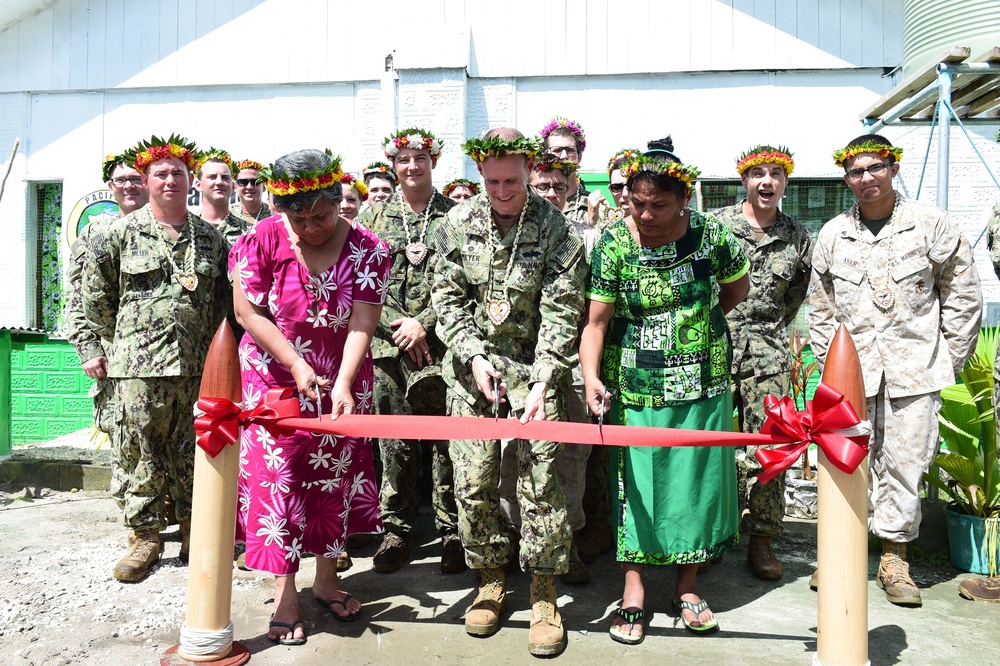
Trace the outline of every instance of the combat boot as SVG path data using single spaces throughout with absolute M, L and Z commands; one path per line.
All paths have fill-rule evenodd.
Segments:
M 181 542 L 179 555 L 179 559 L 183 564 L 188 564 L 189 560 L 191 533 L 191 520 L 179 520 L 179 530 Z
M 589 570 L 580 558 L 576 544 L 571 545 L 568 559 L 569 571 L 560 575 L 561 582 L 569 584 L 579 584 L 584 583 L 590 580 Z
M 115 579 L 122 582 L 139 582 L 147 575 L 151 567 L 158 562 L 161 550 L 158 529 L 135 530 L 130 532 L 128 540 L 129 550 L 121 560 L 116 565 L 113 574 Z
M 495 633 L 499 628 L 500 616 L 505 608 L 506 597 L 505 574 L 502 568 L 480 569 L 481 582 L 477 597 L 466 615 L 465 629 L 470 635 L 483 636 L 489 636 Z
M 563 651 L 565 644 L 565 633 L 557 606 L 554 576 L 532 573 L 530 589 L 530 601 L 532 608 L 529 632 L 529 651 L 532 655 L 541 656 L 548 656 L 557 655 Z
M 777 580 L 781 578 L 783 573 L 783 565 L 777 558 L 772 547 L 772 538 L 769 536 L 751 535 L 747 553 L 747 559 L 752 569 L 753 575 L 759 579 L 766 580 Z
M 922 605 L 921 595 L 919 590 L 909 575 L 909 567 L 906 558 L 906 544 L 891 542 L 883 540 L 883 550 L 877 576 L 877 586 L 884 590 L 887 600 L 896 605 L 918 607 Z

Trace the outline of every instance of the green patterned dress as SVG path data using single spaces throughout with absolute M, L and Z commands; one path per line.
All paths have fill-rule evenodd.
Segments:
M 606 228 L 593 253 L 588 299 L 615 305 L 604 343 L 602 376 L 613 397 L 609 420 L 618 424 L 673 428 L 730 431 L 734 423 L 729 381 L 732 352 L 728 327 L 719 301 L 719 284 L 734 282 L 749 270 L 749 262 L 735 237 L 716 219 L 691 210 L 689 229 L 681 239 L 657 248 L 640 247 L 625 220 Z M 612 452 L 612 495 L 617 501 L 617 559 L 624 562 L 665 565 L 700 562 L 723 553 L 737 542 L 739 523 L 734 449 L 730 447 L 620 447 Z

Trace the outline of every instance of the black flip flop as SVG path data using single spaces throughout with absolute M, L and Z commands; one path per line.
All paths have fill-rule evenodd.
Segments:
M 304 630 L 304 624 L 300 618 L 292 623 L 286 623 L 275 621 L 272 614 L 269 624 L 269 634 L 272 627 L 280 627 L 288 629 L 294 636 L 294 628 L 301 624 Z M 281 645 L 294 646 L 304 645 L 307 641 L 304 635 L 302 638 L 294 638 L 290 639 L 280 638 L 268 638 L 273 642 Z
M 634 609 L 630 610 L 620 607 L 616 610 L 615 614 L 629 623 L 628 629 L 628 633 L 621 632 L 612 625 L 609 631 L 610 638 L 617 642 L 628 645 L 637 645 L 643 642 L 646 630 L 644 609 L 632 607 Z M 643 622 L 642 626 L 643 630 L 642 634 L 637 637 L 630 635 L 635 623 L 640 621 Z
M 318 604 L 327 610 L 332 615 L 335 620 L 342 622 L 354 622 L 361 616 L 362 612 L 361 610 L 353 614 L 345 616 L 341 616 L 333 610 L 332 606 L 342 606 L 345 611 L 347 611 L 347 603 L 353 596 L 349 593 L 341 600 L 334 599 L 325 600 L 313 595 Z

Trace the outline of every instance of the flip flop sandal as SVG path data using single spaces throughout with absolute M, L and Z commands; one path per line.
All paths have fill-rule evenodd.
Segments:
M 609 631 L 611 639 L 617 642 L 628 645 L 637 645 L 643 642 L 645 635 L 645 627 L 643 623 L 643 631 L 641 635 L 637 636 L 632 635 L 631 632 L 636 622 L 644 621 L 644 609 L 639 609 L 629 610 L 619 607 L 615 614 L 629 623 L 628 631 L 627 633 L 612 625 Z
M 292 623 L 285 623 L 273 620 L 274 615 L 272 614 L 269 624 L 269 634 L 271 628 L 278 627 L 285 628 L 294 635 L 294 628 L 300 625 L 304 628 L 304 624 L 300 618 Z M 304 645 L 307 641 L 306 637 L 286 639 L 287 638 L 271 638 L 269 635 L 269 640 L 280 645 L 293 646 L 297 646 Z
M 678 613 L 686 628 L 693 633 L 700 635 L 706 635 L 718 631 L 719 627 L 717 620 L 713 617 L 708 623 L 698 625 L 688 622 L 682 611 L 686 609 L 692 612 L 696 618 L 703 612 L 709 609 L 707 601 L 703 599 L 696 604 L 683 600 L 674 600 L 673 603 L 674 610 Z
M 347 603 L 353 596 L 349 593 L 341 600 L 333 599 L 329 600 L 325 600 L 315 596 L 314 597 L 318 604 L 329 611 L 335 620 L 342 622 L 354 622 L 361 616 L 362 612 L 360 609 L 356 613 L 345 616 L 340 615 L 333 610 L 333 606 L 342 606 L 345 611 L 347 611 Z

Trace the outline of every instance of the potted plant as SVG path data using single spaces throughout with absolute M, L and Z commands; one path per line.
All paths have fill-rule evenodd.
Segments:
M 809 449 L 801 457 L 801 469 L 789 469 L 786 473 L 785 500 L 785 514 L 790 517 L 810 519 L 816 518 L 818 514 L 818 501 L 817 482 L 810 463 Z M 793 326 L 789 338 L 789 347 L 792 358 L 792 365 L 790 373 L 790 384 L 796 409 L 805 409 L 807 384 L 811 375 L 817 371 L 818 363 L 808 354 L 809 336 L 803 337 L 798 327 Z
M 949 545 L 953 565 L 962 570 L 995 576 L 1000 562 L 1000 469 L 998 465 L 996 427 L 992 396 L 994 386 L 993 373 L 998 344 L 998 329 L 984 329 L 980 335 L 975 352 L 960 375 L 961 383 L 942 390 L 942 406 L 939 417 L 943 445 L 924 479 L 952 500 L 947 508 Z

